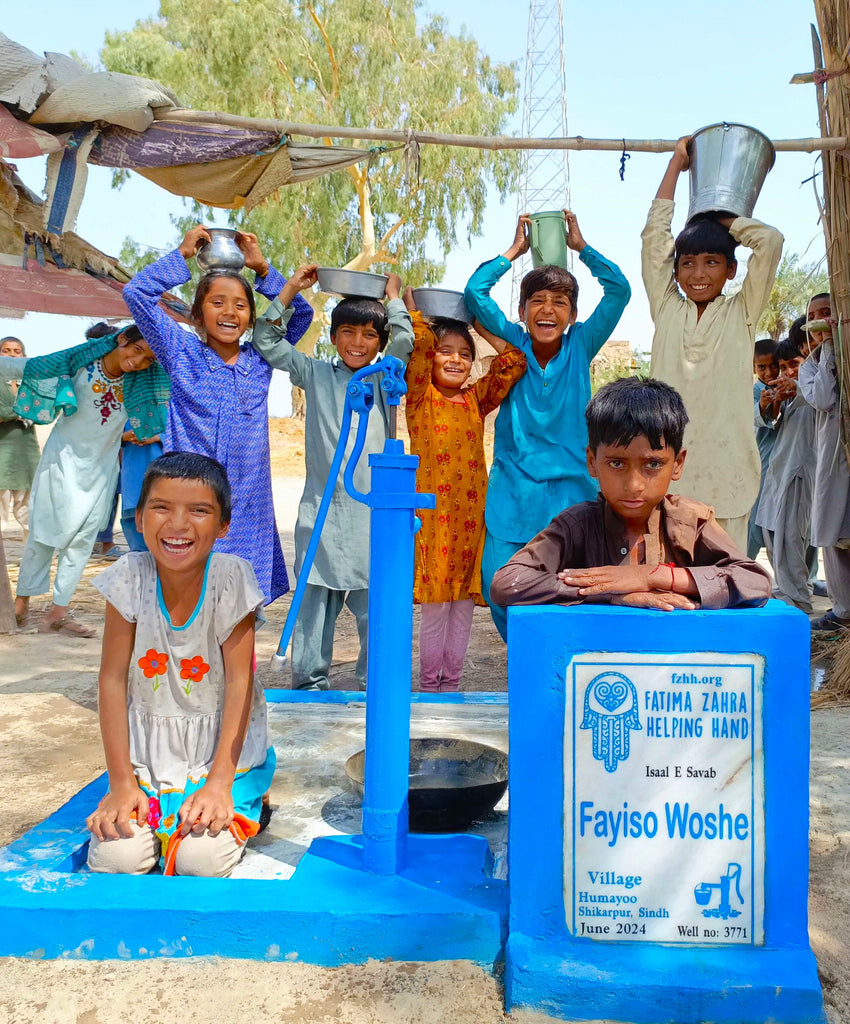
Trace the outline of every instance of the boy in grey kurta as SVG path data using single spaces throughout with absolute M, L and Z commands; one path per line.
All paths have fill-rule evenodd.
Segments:
M 775 579 L 773 596 L 809 614 L 812 610 L 812 590 L 808 553 L 815 468 L 815 411 L 798 391 L 796 384 L 798 371 L 804 360 L 803 354 L 790 338 L 781 341 L 776 351 L 781 377 L 773 382 L 777 397 L 784 398 L 770 461 L 764 480 L 754 520 L 762 528 Z
M 251 344 L 267 360 L 274 349 L 274 365 L 288 371 L 292 382 L 306 393 L 305 453 L 306 477 L 295 529 L 295 575 L 300 573 L 339 438 L 348 383 L 356 371 L 370 364 L 392 335 L 387 352 L 407 363 L 413 348 L 412 321 L 400 297 L 400 278 L 391 274 L 386 288 L 387 308 L 372 299 L 345 299 L 333 310 L 330 337 L 339 355 L 330 362 L 312 358 L 296 350 L 285 338 L 284 329 L 274 324 L 280 313 L 276 300 L 256 323 Z M 369 508 L 347 496 L 340 474 L 329 508 L 292 637 L 292 689 L 328 689 L 335 622 L 345 602 L 357 620 L 360 648 L 355 675 L 361 690 L 366 687 L 369 538 Z M 388 412 L 383 389 L 376 385 L 364 448 L 353 478 L 356 487 L 363 492 L 369 491 L 368 454 L 382 451 L 388 430 Z M 355 433 L 352 428 L 345 455 L 351 454 Z

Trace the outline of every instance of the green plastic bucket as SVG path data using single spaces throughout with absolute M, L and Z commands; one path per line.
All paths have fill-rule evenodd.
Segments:
M 546 265 L 553 265 L 566 269 L 568 253 L 565 215 L 562 210 L 535 213 L 530 215 L 530 249 L 534 268 Z

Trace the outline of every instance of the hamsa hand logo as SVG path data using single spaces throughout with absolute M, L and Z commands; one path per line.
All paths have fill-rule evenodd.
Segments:
M 618 672 L 606 671 L 592 678 L 585 692 L 583 719 L 581 729 L 592 729 L 593 755 L 595 759 L 603 761 L 606 771 L 613 772 L 617 769 L 619 762 L 627 759 L 630 752 L 630 731 L 642 729 L 638 714 L 638 700 L 636 688 L 628 677 Z

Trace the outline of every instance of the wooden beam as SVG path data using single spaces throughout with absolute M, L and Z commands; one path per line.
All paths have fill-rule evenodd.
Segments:
M 306 124 L 277 120 L 246 117 L 220 112 L 157 108 L 154 112 L 156 120 L 212 124 L 315 138 L 330 138 L 402 145 L 414 138 L 420 144 L 440 145 L 489 150 L 560 150 L 621 152 L 624 148 L 630 152 L 668 153 L 675 149 L 676 139 L 591 139 L 580 136 L 556 138 L 528 138 L 508 136 L 480 136 L 418 132 L 413 133 L 401 130 Z M 808 138 L 772 140 L 777 152 L 812 152 L 822 150 L 842 150 L 848 148 L 848 138 Z

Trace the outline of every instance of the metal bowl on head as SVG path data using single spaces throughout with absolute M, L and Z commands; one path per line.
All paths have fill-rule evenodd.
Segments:
M 322 291 L 348 298 L 367 298 L 379 300 L 384 298 L 388 279 L 387 275 L 375 274 L 366 272 L 324 267 L 320 267 L 317 272 L 319 286 Z
M 240 272 L 245 264 L 244 254 L 237 244 L 238 231 L 234 229 L 210 228 L 208 232 L 210 236 L 210 242 L 203 242 L 195 255 L 198 265 L 205 273 L 222 270 Z
M 473 821 L 481 819 L 492 810 L 505 793 L 508 781 L 507 754 L 503 751 L 475 741 L 449 738 L 411 738 L 410 743 L 409 782 L 409 829 L 413 832 L 451 832 L 465 830 Z M 361 750 L 346 760 L 345 770 L 348 777 L 362 790 L 365 777 L 365 751 Z
M 469 324 L 473 323 L 473 318 L 465 304 L 462 292 L 433 288 L 420 288 L 413 290 L 413 297 L 417 309 L 425 316 L 450 319 Z

